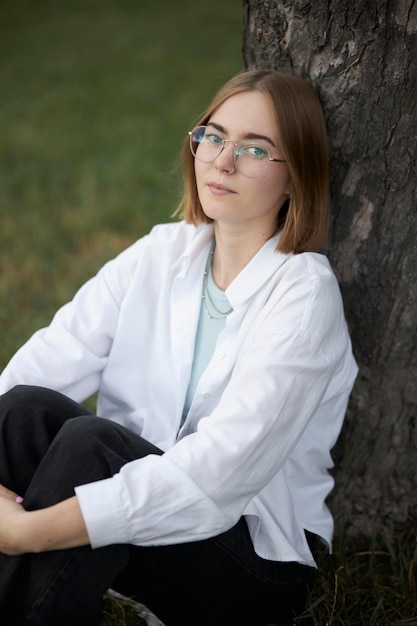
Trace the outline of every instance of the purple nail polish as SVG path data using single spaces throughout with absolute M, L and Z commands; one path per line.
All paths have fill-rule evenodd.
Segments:
M 17 502 L 15 503 L 21 504 L 23 502 L 23 498 L 21 496 L 17 496 L 15 501 Z

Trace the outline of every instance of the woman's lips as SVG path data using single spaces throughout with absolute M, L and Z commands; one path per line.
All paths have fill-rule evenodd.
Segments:
M 236 193 L 234 191 L 220 184 L 213 182 L 212 183 L 208 183 L 208 186 L 211 192 L 215 195 L 224 195 Z

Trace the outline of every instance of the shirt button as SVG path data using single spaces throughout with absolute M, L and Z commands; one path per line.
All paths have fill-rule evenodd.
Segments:
M 210 397 L 210 393 L 206 392 L 202 394 L 204 399 L 208 399 Z
M 220 351 L 218 352 L 218 356 L 220 359 L 224 359 L 225 355 L 225 352 L 224 351 Z

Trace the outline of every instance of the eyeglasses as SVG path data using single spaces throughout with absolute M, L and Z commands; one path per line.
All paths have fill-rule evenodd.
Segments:
M 270 162 L 286 162 L 285 160 L 272 158 L 269 149 L 264 145 L 247 140 L 236 142 L 224 139 L 219 131 L 209 126 L 198 126 L 191 131 L 189 131 L 191 152 L 199 161 L 207 163 L 216 159 L 225 148 L 226 143 L 232 143 L 235 147 L 233 153 L 234 163 L 237 170 L 246 177 L 255 178 L 263 174 L 268 167 Z

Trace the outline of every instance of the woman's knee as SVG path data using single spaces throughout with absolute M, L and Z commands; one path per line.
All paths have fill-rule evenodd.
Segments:
M 12 388 L 0 396 L 0 404 L 3 408 L 17 410 L 36 404 L 42 400 L 43 402 L 46 395 L 48 395 L 49 390 L 42 387 L 26 385 L 17 385 Z
M 33 495 L 34 500 L 30 502 L 35 508 L 52 504 L 74 494 L 74 486 L 110 477 L 112 475 L 106 457 L 106 447 L 100 443 L 101 419 L 93 416 L 78 416 L 66 421 L 56 435 L 47 451 L 32 483 Z M 44 485 L 48 486 L 46 494 Z
M 34 386 L 18 385 L 9 390 L 4 394 L 0 396 L 0 423 L 4 428 L 10 423 L 13 427 L 13 431 L 17 431 L 21 428 L 26 428 L 30 431 L 30 422 L 39 422 L 39 415 L 42 411 L 42 409 L 48 401 L 49 390 Z
M 41 386 L 27 385 L 16 385 L 4 394 L 0 396 L 0 406 L 8 410 L 12 410 L 15 412 L 23 411 L 27 414 L 31 410 L 37 410 L 41 409 L 50 412 L 59 407 L 60 413 L 63 410 L 68 413 L 70 411 L 72 415 L 80 414 L 79 405 L 68 397 L 55 390 Z M 90 413 L 86 408 L 85 413 Z
M 66 421 L 57 435 L 55 444 L 65 449 L 72 450 L 74 455 L 81 459 L 81 457 L 89 458 L 101 456 L 104 452 L 119 448 L 119 435 L 117 425 L 107 419 L 98 417 L 94 415 L 82 415 Z
M 65 422 L 57 435 L 57 440 L 64 440 L 67 445 L 72 446 L 76 446 L 78 451 L 81 448 L 86 446 L 90 449 L 94 441 L 102 438 L 102 434 L 107 430 L 106 424 L 107 420 L 95 416 L 87 415 L 79 415 Z
M 88 410 L 67 397 L 53 390 L 42 387 L 19 385 L 0 397 L 0 428 L 5 435 L 12 436 L 14 441 L 17 436 L 22 441 L 26 441 L 28 445 L 36 444 L 38 451 L 46 450 L 65 424 L 78 416 L 90 414 Z
M 15 428 L 19 428 L 20 422 L 24 427 L 29 429 L 31 423 L 42 429 L 42 423 L 53 438 L 66 420 L 84 414 L 89 414 L 89 411 L 69 398 L 54 390 L 39 386 L 17 385 L 0 397 L 0 421 L 5 422 L 9 417 Z
M 119 470 L 122 465 L 130 461 L 152 454 L 162 454 L 162 451 L 138 435 L 126 428 L 105 418 L 87 415 L 69 420 L 62 427 L 56 438 L 56 444 L 63 446 L 67 449 L 73 449 L 78 457 L 105 459 L 105 463 L 115 471 Z
M 69 487 L 110 477 L 117 473 L 123 465 L 134 459 L 124 441 L 120 437 L 120 433 L 117 425 L 104 418 L 93 416 L 80 416 L 65 422 L 56 437 L 48 453 L 48 467 L 59 467 L 60 482 L 69 482 Z

